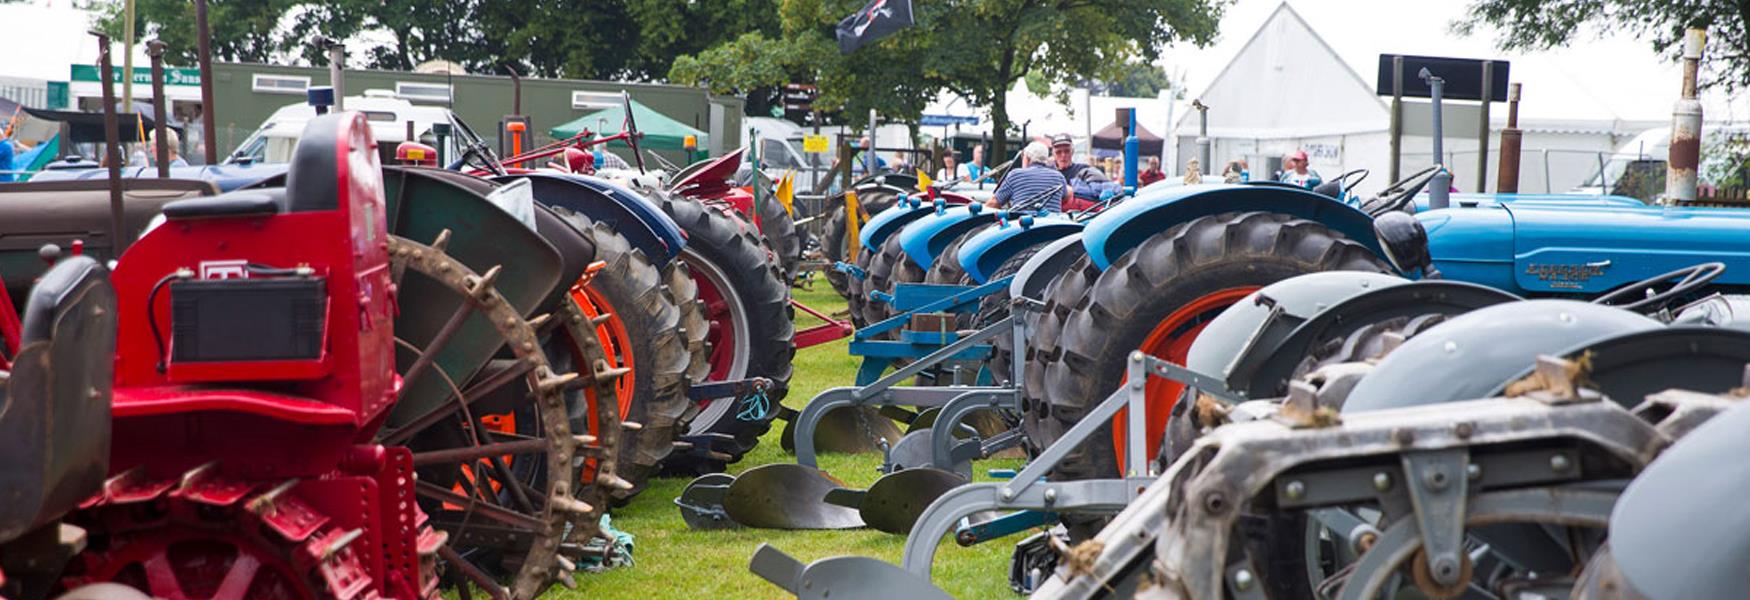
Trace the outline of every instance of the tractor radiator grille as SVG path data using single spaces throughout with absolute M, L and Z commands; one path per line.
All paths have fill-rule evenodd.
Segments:
M 172 362 L 222 362 L 320 359 L 323 348 L 326 298 L 325 281 L 319 278 L 286 278 L 282 279 L 238 279 L 178 281 L 170 285 L 172 312 Z

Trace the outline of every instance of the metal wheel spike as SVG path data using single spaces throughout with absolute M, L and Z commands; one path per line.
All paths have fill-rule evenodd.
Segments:
M 496 283 L 502 272 L 502 265 L 495 265 L 470 282 L 470 286 L 469 293 L 481 298 L 483 301 L 493 291 L 496 289 Z
M 541 379 L 538 384 L 543 391 L 557 389 L 562 389 L 571 384 L 579 378 L 578 374 L 574 372 L 563 373 L 565 374 L 554 375 L 550 375 Z
M 600 380 L 613 381 L 617 380 L 621 377 L 632 372 L 632 369 L 624 367 L 614 367 L 612 368 L 598 369 L 594 375 Z
M 176 493 L 185 493 L 191 490 L 194 486 L 217 470 L 218 460 L 214 460 L 188 470 L 182 476 L 178 487 Z
M 341 535 L 325 547 L 321 554 L 320 559 L 326 561 L 331 559 L 353 542 L 360 538 L 364 533 L 363 528 L 356 528 Z
M 599 326 L 607 322 L 613 318 L 612 313 L 603 313 L 589 318 L 590 324 L 593 326 Z
M 292 489 L 299 483 L 299 479 L 293 478 L 285 481 L 250 501 L 246 508 L 252 512 L 259 514 L 269 514 L 276 509 L 279 498 Z
M 562 554 L 554 556 L 559 565 L 561 573 L 567 573 L 575 571 L 577 567 L 574 562 L 569 559 Z
M 595 436 L 589 435 L 575 434 L 572 436 L 575 444 L 579 446 L 593 446 L 598 440 Z
M 451 238 L 452 234 L 451 230 L 447 229 L 442 230 L 429 246 L 432 250 L 439 252 L 444 252 Z
M 545 313 L 528 320 L 527 322 L 530 327 L 537 330 L 543 329 L 551 323 L 552 317 L 552 313 Z
M 571 497 L 560 496 L 551 499 L 552 506 L 559 510 L 575 514 L 587 514 L 594 511 L 594 507 L 588 503 Z
M 683 441 L 672 441 L 672 447 L 674 451 L 684 451 L 689 450 L 695 447 L 694 443 Z
M 623 430 L 630 431 L 639 431 L 643 428 L 642 424 L 631 421 L 622 421 L 621 425 Z
M 576 581 L 575 569 L 562 569 L 557 572 L 556 578 L 556 582 L 565 587 L 571 590 L 575 590 L 579 589 L 579 585 Z
M 598 481 L 623 491 L 629 491 L 635 487 L 633 483 L 610 473 L 598 474 Z

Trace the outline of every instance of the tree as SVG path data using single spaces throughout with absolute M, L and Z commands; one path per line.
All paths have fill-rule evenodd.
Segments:
M 1685 28 L 1694 26 L 1707 28 L 1710 37 L 1703 63 L 1702 87 L 1720 86 L 1731 92 L 1750 85 L 1750 4 L 1739 0 L 1476 0 L 1469 9 L 1470 16 L 1455 23 L 1453 27 L 1456 32 L 1468 35 L 1485 26 L 1500 29 L 1499 44 L 1505 49 L 1543 49 L 1565 46 L 1585 33 L 1605 34 L 1620 31 L 1650 40 L 1655 50 L 1674 60 L 1680 57 Z
M 218 60 L 264 62 L 275 56 L 284 46 L 285 42 L 276 32 L 280 18 L 296 3 L 290 0 L 208 0 L 213 57 Z M 136 0 L 136 39 L 144 40 L 154 36 L 167 44 L 165 59 L 166 63 L 187 65 L 196 63 L 197 42 L 194 24 L 196 20 L 193 3 L 187 0 Z M 122 1 L 94 5 L 100 15 L 98 22 L 100 28 L 115 39 L 123 39 Z
M 833 38 L 833 25 L 862 6 L 862 0 L 787 0 L 781 5 L 784 39 L 763 40 L 734 52 L 706 52 L 678 61 L 670 77 L 680 82 L 703 81 L 745 91 L 754 85 L 769 85 L 776 70 L 759 70 L 756 78 L 734 58 L 750 50 L 771 50 L 795 81 L 814 81 L 821 90 L 816 106 L 846 111 L 853 121 L 871 107 L 892 118 L 915 120 L 927 104 L 945 89 L 989 109 L 996 131 L 1009 131 L 1006 92 L 1028 75 L 1044 85 L 1094 78 L 1118 79 L 1126 65 L 1152 63 L 1166 45 L 1180 39 L 1204 45 L 1213 39 L 1224 0 L 961 0 L 957 2 L 916 0 L 913 6 L 915 25 L 846 55 L 838 55 Z M 993 149 L 998 156 L 1007 153 L 999 134 Z
M 1156 97 L 1161 91 L 1171 89 L 1175 87 L 1163 70 L 1159 67 L 1152 64 L 1140 62 L 1132 62 L 1116 66 L 1108 73 L 1098 78 L 1083 81 L 1080 86 L 1087 87 L 1093 95 L 1132 97 Z

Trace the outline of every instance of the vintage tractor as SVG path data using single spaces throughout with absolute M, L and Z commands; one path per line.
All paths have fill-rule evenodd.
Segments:
M 474 213 L 450 214 L 467 203 L 388 198 L 363 117 L 349 112 L 313 120 L 282 188 L 259 188 L 162 204 L 165 221 L 132 244 L 114 263 L 119 325 L 109 476 L 65 521 L 89 532 L 89 543 L 53 578 L 60 589 L 111 581 L 164 597 L 433 597 L 442 575 L 501 597 L 533 597 L 555 582 L 570 583 L 571 559 L 592 535 L 608 494 L 631 486 L 614 472 L 614 445 L 620 426 L 615 402 L 597 402 L 620 374 L 607 364 L 587 318 L 559 303 L 559 252 L 544 245 L 554 269 L 470 268 L 443 249 L 490 247 L 441 230 L 429 246 L 387 234 L 463 219 L 478 227 L 500 209 L 476 197 Z M 493 243 L 520 253 L 544 239 L 515 220 Z M 77 218 L 68 221 L 101 222 L 106 213 Z M 559 312 L 523 316 L 546 305 Z M 104 229 L 84 224 L 61 232 Z M 549 365 L 547 351 L 565 360 Z

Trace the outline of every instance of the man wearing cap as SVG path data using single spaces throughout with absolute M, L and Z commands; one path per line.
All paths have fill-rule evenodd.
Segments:
M 1308 154 L 1303 150 L 1296 150 L 1284 158 L 1284 169 L 1279 180 L 1286 183 L 1307 189 L 1311 189 L 1322 183 L 1322 179 L 1317 172 L 1308 170 Z
M 1086 170 L 1093 167 L 1083 163 L 1077 163 L 1073 161 L 1073 140 L 1069 135 L 1059 134 L 1051 138 L 1051 154 L 1056 168 L 1066 181 L 1073 181 Z
M 1012 211 L 1045 212 L 1060 212 L 1064 202 L 1071 192 L 1067 182 L 1050 161 L 1050 150 L 1042 143 L 1032 142 L 1022 150 L 1022 167 L 1011 172 L 1003 178 L 992 198 L 985 203 L 991 208 L 1006 208 Z

